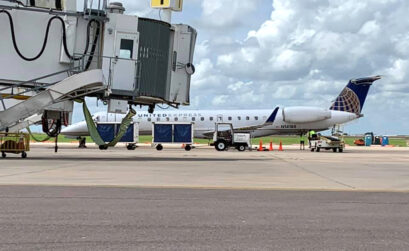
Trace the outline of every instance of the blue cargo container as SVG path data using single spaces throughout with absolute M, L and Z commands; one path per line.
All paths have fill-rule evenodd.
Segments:
M 153 123 L 152 134 L 153 142 L 156 146 L 156 150 L 162 150 L 163 148 L 162 144 L 185 144 L 185 151 L 190 151 L 192 147 L 191 146 L 193 143 L 193 123 Z
M 173 139 L 174 143 L 187 143 L 192 142 L 192 124 L 175 124 L 174 127 L 174 135 Z
M 173 143 L 173 125 L 171 124 L 154 124 L 153 137 L 153 142 L 156 143 Z
M 118 133 L 118 132 L 120 128 L 120 123 L 116 123 L 104 122 L 102 123 L 98 123 L 97 125 L 97 129 L 102 139 L 107 143 L 113 141 L 113 140 Z M 128 128 L 126 133 L 124 135 L 119 142 L 124 143 L 138 143 L 139 139 L 139 133 L 138 124 L 136 123 L 132 123 Z

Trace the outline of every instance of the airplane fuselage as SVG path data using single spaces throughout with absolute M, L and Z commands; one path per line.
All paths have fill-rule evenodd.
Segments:
M 356 114 L 347 112 L 337 111 L 331 111 L 331 118 L 314 122 L 306 123 L 288 123 L 284 121 L 282 110 L 280 108 L 273 124 L 268 124 L 265 123 L 268 118 L 271 114 L 273 110 L 208 110 L 186 111 L 181 110 L 171 111 L 157 111 L 151 114 L 147 112 L 138 112 L 133 119 L 134 122 L 139 124 L 140 135 L 152 135 L 152 122 L 183 122 L 194 123 L 195 138 L 211 138 L 210 134 L 215 130 L 215 123 L 231 123 L 234 129 L 239 129 L 249 127 L 259 127 L 256 129 L 249 129 L 253 137 L 261 137 L 279 134 L 297 134 L 306 133 L 310 130 L 323 131 L 333 127 L 333 126 L 347 123 L 358 118 Z M 85 121 L 70 126 L 68 130 L 63 130 L 61 134 L 69 136 L 87 136 L 89 135 Z M 99 122 L 120 122 L 125 115 L 108 113 L 97 113 L 94 117 L 94 121 Z

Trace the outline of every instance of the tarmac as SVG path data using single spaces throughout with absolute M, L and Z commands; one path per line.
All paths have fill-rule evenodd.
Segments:
M 409 196 L 404 193 L 286 191 L 270 191 L 240 190 L 118 188 L 86 187 L 13 186 L 0 186 L 0 250 L 408 250 Z
M 299 151 L 295 146 L 286 146 L 283 152 L 260 152 L 256 151 L 240 152 L 234 150 L 223 152 L 217 152 L 212 147 L 202 146 L 187 152 L 180 148 L 169 147 L 160 152 L 148 146 L 142 146 L 131 152 L 122 147 L 112 148 L 104 152 L 91 145 L 86 149 L 78 149 L 75 144 L 61 144 L 58 153 L 54 153 L 52 145 L 36 145 L 32 146 L 27 159 L 22 159 L 17 155 L 8 155 L 6 159 L 0 159 L 0 185 L 53 185 L 76 186 L 109 186 L 132 187 L 173 188 L 267 189 L 284 189 L 354 191 L 370 191 L 403 192 L 409 191 L 409 148 L 348 147 L 344 153 Z
M 179 147 L 167 146 L 160 152 L 143 144 L 134 151 L 128 151 L 123 146 L 101 151 L 90 144 L 87 149 L 78 149 L 74 144 L 60 144 L 59 152 L 55 154 L 52 144 L 34 144 L 26 159 L 21 159 L 19 155 L 8 154 L 7 159 L 0 159 L 0 250 L 353 250 L 409 250 L 409 220 L 409 148 L 347 147 L 345 153 L 299 151 L 296 146 L 285 146 L 283 152 L 234 151 L 218 152 L 207 146 L 199 146 L 188 153 Z

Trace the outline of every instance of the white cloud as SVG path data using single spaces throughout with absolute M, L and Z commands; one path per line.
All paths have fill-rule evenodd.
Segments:
M 225 105 L 227 103 L 229 96 L 227 95 L 219 95 L 215 97 L 214 97 L 212 101 L 212 105 L 216 106 Z
M 216 28 L 225 33 L 222 38 L 215 36 L 206 42 L 209 60 L 207 69 L 200 73 L 204 78 L 198 78 L 202 85 L 215 86 L 219 95 L 213 90 L 203 90 L 194 94 L 212 97 L 212 106 L 241 108 L 249 100 L 248 107 L 264 107 L 267 102 L 273 107 L 278 102 L 288 105 L 312 105 L 329 106 L 331 102 L 341 91 L 349 79 L 375 75 L 385 75 L 384 79 L 375 83 L 371 91 L 364 111 L 367 116 L 354 126 L 358 128 L 379 116 L 379 101 L 383 100 L 382 106 L 386 117 L 409 109 L 409 104 L 400 99 L 409 99 L 409 48 L 409 20 L 405 17 L 409 11 L 409 2 L 398 0 L 364 0 L 360 1 L 350 0 L 274 0 L 271 16 L 256 29 L 247 32 L 247 37 L 241 41 L 234 40 L 234 32 L 228 32 L 229 27 L 240 24 L 240 18 L 236 19 L 232 13 L 238 12 L 230 2 L 221 4 L 221 1 L 206 1 L 202 3 L 204 21 L 208 22 L 209 30 Z M 210 105 L 204 97 L 198 106 L 208 107 Z M 388 126 L 384 123 L 372 123 L 379 128 Z M 395 106 L 406 108 L 398 111 Z M 206 28 L 200 32 L 208 32 Z
M 245 1 L 225 0 L 222 1 L 218 0 L 203 0 L 201 4 L 202 10 L 201 24 L 204 26 L 215 28 L 229 28 L 243 24 L 246 20 L 246 16 L 250 14 L 254 11 L 259 7 L 260 0 Z

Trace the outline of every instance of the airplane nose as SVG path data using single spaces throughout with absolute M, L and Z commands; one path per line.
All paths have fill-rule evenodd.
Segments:
M 67 127 L 61 130 L 61 135 L 68 136 L 87 136 L 88 132 L 88 130 L 87 125 L 85 121 L 81 122 L 80 122 Z

